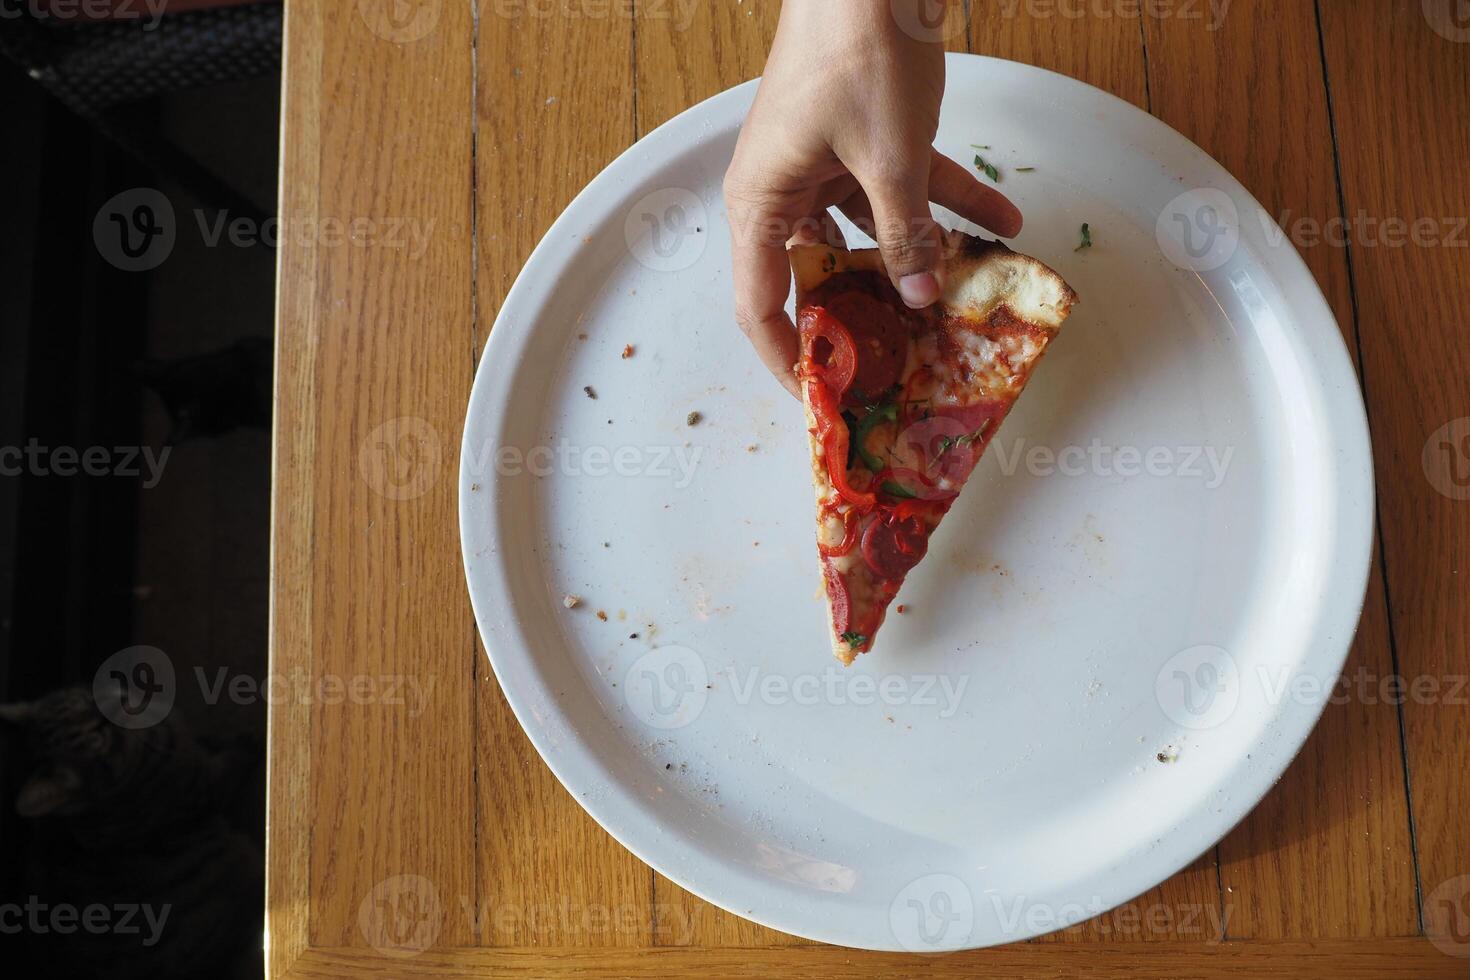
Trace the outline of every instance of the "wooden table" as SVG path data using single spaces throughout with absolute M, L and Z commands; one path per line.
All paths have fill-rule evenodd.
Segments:
M 640 863 L 588 818 L 532 751 L 498 690 L 478 641 L 462 578 L 456 526 L 456 452 L 472 374 L 500 302 L 534 243 L 574 194 L 632 140 L 699 100 L 759 73 L 778 13 L 770 0 L 441 0 L 294 1 L 287 14 L 281 215 L 301 228 L 378 221 L 352 244 L 284 235 L 280 252 L 272 657 L 276 677 L 320 679 L 322 698 L 278 698 L 271 717 L 268 946 L 272 977 L 525 975 L 714 976 L 1224 976 L 1446 977 L 1470 975 L 1470 959 L 1450 957 L 1423 936 L 1470 955 L 1470 877 L 1470 749 L 1466 681 L 1470 669 L 1470 428 L 1470 387 L 1470 22 L 1454 21 L 1452 0 L 1233 0 L 1221 21 L 1199 0 L 1113 0 L 975 0 L 956 6 L 954 47 L 1038 64 L 1085 80 L 1151 111 L 1221 160 L 1289 229 L 1334 309 L 1361 372 L 1376 452 L 1379 524 L 1372 580 L 1347 676 L 1369 681 L 1329 709 L 1299 758 L 1256 811 L 1193 866 L 1129 905 L 1057 936 L 994 950 L 925 959 L 824 947 L 758 927 L 693 898 Z M 389 691 L 395 676 L 427 688 L 427 711 Z M 1402 700 L 1383 684 L 1397 674 L 1422 686 Z M 426 234 L 421 248 L 388 230 L 393 219 Z

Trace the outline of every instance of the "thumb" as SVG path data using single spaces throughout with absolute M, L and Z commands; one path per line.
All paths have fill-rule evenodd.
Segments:
M 875 233 L 888 273 L 904 302 L 911 308 L 926 308 L 938 299 L 940 290 L 937 274 L 941 264 L 940 234 L 928 203 L 928 169 L 920 166 L 906 178 L 877 180 L 863 183 L 873 214 Z

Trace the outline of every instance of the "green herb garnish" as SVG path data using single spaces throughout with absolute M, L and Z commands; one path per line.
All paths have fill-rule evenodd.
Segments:
M 887 480 L 882 483 L 880 488 L 883 493 L 901 499 L 916 499 L 918 495 L 913 491 L 901 484 L 893 480 Z
M 1037 169 L 1034 167 L 1029 166 L 1025 167 L 1021 167 L 1015 168 L 1017 172 L 1024 173 L 1033 172 Z
M 931 471 L 947 451 L 956 446 L 968 445 L 978 440 L 985 432 L 991 424 L 991 420 L 987 419 L 982 425 L 973 432 L 955 437 L 943 436 L 939 441 L 938 448 L 928 467 Z
M 854 649 L 866 646 L 869 639 L 865 634 L 851 631 L 846 631 L 841 634 L 841 639 Z
M 1089 223 L 1083 223 L 1080 230 L 1081 236 L 1080 244 L 1073 251 L 1080 251 L 1085 248 L 1090 248 L 1093 244 Z
M 1000 182 L 1000 174 L 996 167 L 986 161 L 977 153 L 974 158 L 974 164 L 976 168 L 982 171 L 994 182 Z
M 986 145 L 970 144 L 971 148 L 978 149 L 987 150 L 991 149 L 991 145 Z
M 872 473 L 877 473 L 885 467 L 882 460 L 867 450 L 866 444 L 867 438 L 873 428 L 879 423 L 897 421 L 897 404 L 890 401 L 872 407 L 866 416 L 858 422 L 853 432 L 852 440 L 856 453 Z

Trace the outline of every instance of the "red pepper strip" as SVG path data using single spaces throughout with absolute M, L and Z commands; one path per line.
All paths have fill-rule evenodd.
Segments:
M 892 518 L 896 521 L 904 521 L 919 515 L 932 516 L 936 510 L 943 514 L 948 505 L 937 501 L 918 499 L 905 499 L 893 506 L 891 510 Z
M 855 507 L 865 511 L 876 505 L 876 497 L 873 492 L 859 491 L 852 487 L 848 481 L 847 466 L 849 443 L 849 436 L 846 424 L 839 419 L 839 423 L 830 428 L 823 441 L 829 477 L 831 483 L 841 497 Z
M 855 343 L 848 329 L 821 307 L 806 307 L 798 313 L 798 327 L 801 340 L 802 364 L 803 372 L 822 381 L 833 393 L 836 399 L 840 400 L 852 383 L 857 367 L 857 353 Z M 818 350 L 818 340 L 825 340 L 831 351 Z
M 826 385 L 814 378 L 808 378 L 805 383 L 807 402 L 817 423 L 817 434 L 820 439 L 824 439 L 827 433 L 836 426 L 845 427 L 845 423 L 840 414 L 836 399 Z
M 842 419 L 835 397 L 825 384 L 815 379 L 808 379 L 806 386 L 808 402 L 817 423 L 817 434 L 824 452 L 830 481 L 841 497 L 855 507 L 865 512 L 876 505 L 874 493 L 855 490 L 847 479 L 847 463 L 849 436 L 846 422 Z
M 819 553 L 826 558 L 843 556 L 851 552 L 858 539 L 859 513 L 853 509 L 843 512 L 832 511 L 844 523 L 844 536 L 841 542 L 835 546 L 827 546 L 819 540 L 818 545 Z

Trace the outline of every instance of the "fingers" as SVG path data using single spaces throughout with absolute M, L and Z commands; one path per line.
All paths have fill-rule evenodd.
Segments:
M 782 241 L 761 231 L 780 224 L 767 216 L 742 206 L 726 194 L 731 217 L 732 250 L 736 321 L 751 341 L 765 366 L 795 397 L 800 398 L 800 391 L 793 369 L 799 354 L 795 329 L 784 309 L 790 286 L 790 268 Z
M 932 155 L 929 179 L 929 198 L 966 219 L 1003 237 L 1015 237 L 1023 226 L 1021 212 L 1003 194 L 982 182 L 959 163 L 935 151 Z
M 906 304 L 912 308 L 928 307 L 938 298 L 940 290 L 936 273 L 940 265 L 939 232 L 929 207 L 928 172 L 921 167 L 874 174 L 856 173 L 871 208 L 877 241 L 893 284 Z

